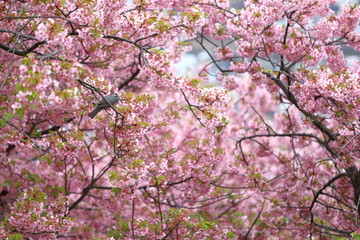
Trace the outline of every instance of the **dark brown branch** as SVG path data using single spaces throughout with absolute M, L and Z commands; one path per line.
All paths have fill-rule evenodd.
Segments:
M 282 90 L 286 96 L 289 101 L 293 104 L 307 117 L 311 119 L 313 123 L 319 130 L 327 135 L 330 139 L 334 141 L 338 139 L 337 135 L 335 134 L 320 121 L 318 120 L 316 116 L 305 111 L 299 106 L 297 100 L 294 95 L 284 83 L 279 79 L 266 72 L 262 72 L 264 74 L 276 83 Z
M 240 145 L 242 141 L 249 139 L 249 140 L 260 137 L 308 137 L 313 138 L 321 145 L 327 150 L 335 157 L 337 157 L 337 152 L 333 149 L 324 141 L 315 135 L 306 133 L 276 133 L 272 134 L 258 134 L 246 137 L 244 137 L 237 141 L 239 145 Z
M 197 120 L 198 120 L 201 125 L 201 126 L 205 127 L 205 126 L 202 122 L 200 117 L 198 117 L 192 108 L 193 107 L 197 107 L 201 112 L 201 110 L 198 106 L 194 106 L 194 105 L 190 103 L 185 94 L 183 90 L 181 88 L 180 90 L 184 97 L 189 107 L 189 109 Z
M 103 35 L 104 38 L 118 40 L 116 41 L 121 41 L 129 43 L 133 45 L 138 48 L 141 52 L 144 51 L 150 53 L 147 49 L 140 45 L 138 43 L 139 40 L 133 41 L 126 38 L 118 37 L 119 36 L 107 35 Z M 144 39 L 148 38 L 146 37 L 147 38 L 142 38 Z M 150 37 L 153 35 L 149 36 Z M 141 38 L 140 40 L 142 40 Z
M 354 166 L 352 166 L 345 169 L 347 174 L 349 177 L 351 181 L 351 185 L 353 186 L 354 194 L 354 199 L 353 199 L 357 209 L 358 213 L 360 214 L 359 198 L 360 194 L 360 171 Z
M 139 73 L 140 73 L 140 69 L 137 69 L 131 76 L 130 78 L 129 78 L 125 81 L 119 85 L 118 90 L 120 90 L 127 85 L 136 78 Z
M 27 38 L 29 39 L 38 41 L 39 40 L 34 37 L 34 36 L 26 34 L 16 31 L 4 29 L 0 29 L 0 32 L 4 32 L 11 33 L 15 35 L 20 37 Z
M 317 225 L 314 221 L 314 216 L 312 212 L 312 210 L 314 206 L 317 201 L 318 197 L 322 194 L 324 190 L 328 187 L 334 182 L 340 178 L 345 176 L 348 174 L 344 172 L 338 174 L 334 177 L 329 180 L 320 190 L 315 193 L 313 200 L 309 208 L 309 211 L 311 215 L 311 221 L 310 219 L 311 224 Z M 336 232 L 342 232 L 340 230 Z M 322 227 L 322 228 L 327 229 L 327 228 Z
M 100 170 L 99 174 L 89 183 L 87 187 L 83 188 L 83 190 L 80 197 L 74 202 L 69 206 L 69 212 L 77 206 L 88 194 L 93 187 L 96 182 L 108 171 L 113 164 L 113 163 L 116 158 L 115 156 L 110 162 L 110 163 L 105 166 L 102 170 Z
M 187 182 L 188 181 L 189 181 L 195 177 L 189 177 L 187 178 L 186 178 L 182 180 L 174 182 L 169 182 L 165 185 L 168 186 L 172 186 Z M 100 186 L 94 185 L 89 188 L 102 189 L 107 190 L 111 190 L 115 187 L 107 186 Z M 138 187 L 139 190 L 155 187 L 158 185 L 145 185 L 143 186 Z
M 226 72 L 232 72 L 232 70 L 222 69 L 218 63 L 217 65 L 217 62 L 206 47 L 204 45 L 202 41 L 201 39 L 201 41 L 196 38 L 195 40 L 203 49 L 208 55 L 211 59 L 212 61 L 219 70 L 219 71 L 223 73 Z M 203 36 L 200 33 L 201 38 L 202 40 Z
M 7 45 L 3 44 L 0 43 L 0 48 L 8 52 L 21 56 L 25 56 L 30 53 L 37 48 L 43 44 L 47 42 L 45 41 L 41 41 L 36 43 L 29 48 L 25 50 L 22 51 L 16 50 L 12 48 Z
M 135 198 L 133 198 L 132 201 L 132 209 L 131 224 L 131 230 L 133 239 L 135 239 L 135 234 L 134 225 L 135 209 Z
M 251 231 L 255 225 L 257 221 L 261 215 L 264 207 L 264 203 L 263 202 L 262 207 L 260 211 L 257 215 L 255 219 L 247 232 L 245 236 L 245 239 L 248 239 L 249 235 Z
M 0 21 L 4 20 L 19 19 L 28 19 L 45 18 L 45 19 L 50 18 L 61 19 L 73 24 L 80 26 L 88 26 L 86 25 L 77 23 L 70 20 L 64 17 L 58 16 L 9 16 L 1 18 L 0 17 Z

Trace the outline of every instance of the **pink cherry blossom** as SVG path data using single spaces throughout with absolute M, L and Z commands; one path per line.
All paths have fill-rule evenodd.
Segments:
M 82 1 L 55 0 L 51 1 L 0 1 L 0 198 L 0 239 L 7 239 L 244 239 L 324 239 L 349 238 L 358 232 L 360 158 L 359 87 L 360 63 L 347 57 L 347 50 L 360 51 L 359 22 L 360 8 L 347 2 L 336 11 L 332 7 L 336 0 L 312 1 L 246 0 L 242 9 L 228 0 L 178 1 L 153 0 L 133 1 L 102 0 Z M 191 70 L 180 75 L 177 69 L 186 54 L 191 54 L 200 61 Z M 107 95 L 118 97 L 117 103 L 102 105 Z M 89 118 L 87 114 L 101 105 L 103 109 L 94 119 Z

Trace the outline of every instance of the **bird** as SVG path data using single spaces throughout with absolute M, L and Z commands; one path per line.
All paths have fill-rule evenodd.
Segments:
M 92 119 L 101 111 L 110 107 L 109 102 L 111 105 L 115 105 L 120 99 L 117 93 L 113 93 L 115 94 L 108 95 L 106 96 L 97 103 L 96 107 L 93 111 L 88 114 L 88 116 Z

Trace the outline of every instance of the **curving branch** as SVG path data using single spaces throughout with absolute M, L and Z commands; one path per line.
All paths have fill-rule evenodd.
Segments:
M 317 200 L 322 193 L 323 195 L 323 191 L 328 187 L 334 182 L 339 179 L 347 175 L 348 174 L 344 172 L 338 174 L 332 178 L 319 190 L 315 193 L 313 200 L 309 208 L 309 211 L 311 215 L 310 223 L 323 229 L 329 230 L 334 232 L 338 232 L 344 234 L 349 234 L 352 232 L 349 232 L 338 229 L 331 228 L 327 226 L 321 225 L 315 222 L 314 219 L 314 215 L 312 211 L 314 207 Z
M 8 52 L 21 56 L 25 56 L 30 53 L 37 48 L 42 45 L 46 43 L 46 41 L 41 41 L 32 45 L 32 46 L 25 50 L 17 50 L 5 44 L 1 44 L 0 42 L 0 49 L 2 49 Z
M 319 130 L 327 135 L 330 139 L 334 141 L 338 139 L 337 134 L 334 133 L 326 126 L 320 121 L 318 119 L 316 116 L 307 112 L 300 107 L 294 95 L 286 85 L 286 84 L 276 77 L 267 72 L 261 72 L 265 75 L 272 80 L 281 88 L 285 95 L 288 100 L 293 104 L 307 117 L 311 119 L 313 123 Z
M 354 198 L 353 200 L 355 204 L 359 215 L 360 215 L 360 203 L 359 199 L 360 195 L 360 171 L 354 166 L 352 166 L 345 169 L 347 174 L 349 177 L 351 181 L 351 185 L 353 186 L 354 194 Z
M 193 107 L 195 107 L 201 111 L 202 111 L 199 106 L 196 106 L 190 103 L 190 102 L 187 98 L 183 90 L 181 88 L 180 90 L 184 97 L 186 102 L 187 102 L 188 105 L 190 110 L 196 119 L 200 123 L 202 127 L 206 127 L 205 126 L 202 122 L 200 117 L 197 116 L 193 109 Z
M 118 86 L 118 90 L 120 90 L 126 86 L 137 77 L 137 76 L 140 72 L 140 71 L 139 67 L 128 79 L 123 82 Z

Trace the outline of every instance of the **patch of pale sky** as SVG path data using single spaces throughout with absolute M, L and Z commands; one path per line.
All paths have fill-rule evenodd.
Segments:
M 198 67 L 202 64 L 200 63 L 205 63 L 209 61 L 210 59 L 206 52 L 204 51 L 203 51 L 196 54 L 190 52 L 185 54 L 178 63 L 175 64 L 176 74 L 176 76 L 184 76 L 182 75 L 189 76 L 196 75 L 199 71 Z

